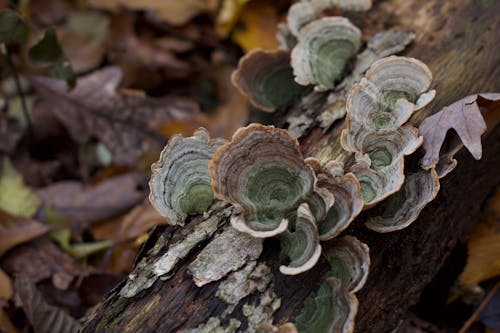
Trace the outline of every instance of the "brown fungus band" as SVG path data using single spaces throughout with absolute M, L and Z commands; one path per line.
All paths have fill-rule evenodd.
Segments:
M 150 201 L 157 211 L 168 219 L 172 225 L 183 225 L 187 215 L 205 212 L 214 200 L 214 196 L 211 186 L 211 180 L 208 168 L 208 163 L 216 149 L 227 141 L 223 139 L 210 139 L 207 131 L 201 128 L 190 137 L 185 138 L 179 135 L 172 137 L 161 153 L 159 161 L 152 165 L 152 174 L 150 182 Z
M 440 187 L 438 175 L 434 169 L 417 172 L 406 177 L 405 182 L 401 190 L 391 196 L 382 203 L 383 207 L 382 215 L 370 218 L 366 223 L 368 228 L 378 232 L 385 233 L 400 230 L 408 226 L 417 219 L 420 213 L 425 206 L 436 197 Z
M 232 83 L 239 89 L 241 93 L 247 96 L 253 105 L 265 111 L 272 112 L 280 108 L 284 108 L 294 101 L 304 88 L 294 81 L 293 72 L 290 62 L 290 56 L 289 51 L 281 50 L 270 51 L 257 49 L 250 52 L 242 58 L 241 58 L 237 69 L 232 76 Z
M 302 85 L 316 85 L 317 90 L 325 90 L 332 89 L 335 85 L 342 77 L 348 60 L 356 54 L 361 44 L 361 31 L 347 19 L 343 17 L 327 17 L 311 22 L 302 28 L 298 36 L 298 43 L 291 52 L 291 62 L 295 77 L 295 81 Z
M 279 236 L 281 243 L 281 250 L 290 260 L 290 264 L 280 266 L 280 272 L 287 275 L 296 275 L 311 269 L 317 262 L 321 254 L 321 249 L 319 237 L 315 219 L 308 205 L 305 203 L 300 205 L 297 210 L 297 214 L 294 225 L 294 231 L 287 230 Z
M 230 203 L 239 210 L 240 214 L 231 218 L 231 224 L 238 230 L 260 238 L 271 237 L 285 231 L 288 225 L 288 215 L 294 214 L 299 205 L 313 192 L 316 180 L 313 170 L 304 162 L 297 140 L 288 134 L 286 130 L 258 124 L 252 124 L 246 127 L 241 128 L 234 134 L 232 140 L 218 149 L 212 159 L 209 166 L 212 179 L 212 187 L 217 198 Z
M 360 83 L 354 85 L 350 90 L 346 107 L 349 115 L 348 119 L 358 123 L 365 128 L 377 131 L 386 131 L 395 130 L 406 122 L 414 112 L 428 104 L 434 98 L 435 90 L 428 91 L 432 78 L 432 74 L 426 65 L 417 59 L 395 56 L 391 56 L 374 62 Z

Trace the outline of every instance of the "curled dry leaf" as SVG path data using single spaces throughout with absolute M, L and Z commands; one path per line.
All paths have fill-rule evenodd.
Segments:
M 13 291 L 12 281 L 11 280 L 9 276 L 1 269 L 0 270 L 0 301 L 8 300 L 12 297 Z
M 50 229 L 45 225 L 35 220 L 11 215 L 3 210 L 0 210 L 0 255 L 4 254 L 8 250 L 15 246 L 37 237 L 47 232 Z
M 83 230 L 90 224 L 122 213 L 141 202 L 147 196 L 147 178 L 146 174 L 138 172 L 132 172 L 126 174 L 114 177 L 106 180 L 92 187 L 86 187 L 81 183 L 77 181 L 66 181 L 55 183 L 47 187 L 41 189 L 37 192 L 45 204 L 55 210 L 73 223 L 72 228 L 75 230 Z
M 499 107 L 500 103 L 500 94 L 477 94 L 468 96 L 445 107 L 437 113 L 425 119 L 419 127 L 419 132 L 424 138 L 424 142 L 423 146 L 426 152 L 422 160 L 422 168 L 429 169 L 437 165 L 440 159 L 440 151 L 445 139 L 447 133 L 452 127 L 456 132 L 463 143 L 476 160 L 480 159 L 482 155 L 481 136 L 487 129 L 486 122 L 481 114 L 480 107 L 483 106 L 494 109 Z M 453 165 L 447 169 L 452 169 L 456 164 L 452 154 L 448 158 L 448 164 Z M 441 152 L 442 155 L 448 152 Z
M 83 77 L 79 78 L 77 86 L 69 93 L 64 82 L 46 77 L 33 77 L 32 81 L 39 94 L 52 104 L 54 113 L 68 129 L 72 137 L 79 142 L 86 142 L 92 137 L 96 137 L 106 145 L 112 153 L 114 162 L 120 164 L 133 164 L 139 155 L 143 153 L 145 146 L 162 147 L 165 140 L 157 131 L 158 127 L 167 121 L 191 118 L 198 112 L 199 108 L 195 102 L 179 97 L 152 98 L 139 94 L 118 94 L 116 89 L 122 77 L 122 71 L 117 67 L 108 67 Z
M 15 292 L 19 295 L 25 313 L 32 325 L 35 332 L 40 333 L 78 333 L 81 327 L 80 323 L 74 319 L 68 314 L 61 309 L 48 304 L 41 292 L 36 287 L 26 276 L 19 276 L 15 281 Z

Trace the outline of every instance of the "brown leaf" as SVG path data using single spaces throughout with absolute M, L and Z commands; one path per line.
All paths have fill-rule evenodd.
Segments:
M 10 320 L 10 319 L 3 309 L 0 309 L 0 331 L 2 332 L 13 333 L 17 333 L 18 331 L 15 327 Z
M 104 143 L 113 154 L 113 160 L 119 164 L 133 164 L 147 145 L 161 147 L 165 142 L 164 138 L 155 131 L 159 125 L 171 120 L 187 119 L 193 117 L 198 111 L 198 106 L 192 101 L 178 97 L 153 98 L 138 94 L 120 94 L 115 91 L 122 77 L 122 71 L 117 67 L 108 67 L 86 76 L 79 78 L 76 88 L 69 92 L 63 81 L 45 77 L 33 77 L 32 81 L 39 94 L 52 104 L 55 114 L 65 125 L 73 138 L 79 142 L 86 142 L 92 137 L 96 137 Z
M 465 285 L 476 285 L 495 276 L 500 276 L 500 190 L 497 190 L 494 196 L 487 206 L 484 211 L 485 218 L 481 222 L 477 224 L 468 242 L 468 254 L 467 263 L 462 273 L 459 277 L 459 282 Z
M 12 282 L 9 276 L 1 269 L 0 270 L 0 300 L 8 300 L 12 297 L 13 291 Z
M 12 153 L 15 149 L 18 143 L 25 131 L 22 127 L 18 120 L 9 118 L 0 110 L 0 151 L 7 153 Z
M 57 288 L 65 291 L 73 281 L 75 277 L 84 276 L 86 273 L 82 267 L 72 257 L 61 250 L 49 240 L 46 238 L 41 238 L 31 242 L 17 247 L 8 253 L 2 261 L 2 266 L 11 276 L 24 275 L 35 283 L 51 277 L 52 284 Z
M 117 243 L 132 240 L 148 232 L 152 228 L 157 225 L 168 224 L 167 219 L 160 215 L 152 206 L 148 199 L 145 199 L 143 203 L 139 205 L 123 216 L 105 223 L 97 225 L 91 229 L 91 233 L 96 240 L 112 240 Z
M 69 181 L 59 182 L 44 188 L 37 191 L 37 193 L 44 203 L 72 222 L 72 230 L 77 231 L 84 230 L 90 224 L 106 219 L 124 212 L 141 202 L 146 196 L 148 192 L 147 179 L 147 175 L 139 172 L 130 172 L 125 174 L 105 180 L 94 186 L 86 187 L 81 183 L 77 181 Z
M 163 20 L 172 25 L 181 25 L 186 23 L 192 18 L 201 13 L 214 13 L 219 4 L 219 0 L 184 0 L 180 1 L 164 0 L 145 1 L 129 0 L 88 0 L 90 5 L 99 8 L 117 11 L 124 7 L 133 10 L 145 10 L 154 14 L 159 19 Z
M 480 159 L 482 154 L 481 135 L 485 132 L 487 128 L 479 107 L 484 106 L 488 108 L 497 108 L 500 103 L 500 94 L 479 94 L 466 97 L 444 108 L 439 112 L 425 119 L 419 127 L 419 134 L 424 137 L 424 142 L 423 146 L 426 152 L 422 160 L 422 167 L 429 169 L 437 164 L 440 158 L 440 151 L 447 133 L 449 129 L 453 128 L 459 136 L 463 143 L 474 157 L 476 159 Z M 443 155 L 447 152 L 441 152 Z M 454 146 L 453 150 L 457 150 Z
M 37 237 L 43 234 L 49 230 L 47 226 L 35 220 L 11 215 L 4 211 L 0 210 L 0 255 L 4 254 L 8 250 L 15 246 Z
M 15 281 L 15 289 L 21 300 L 24 311 L 32 325 L 35 332 L 40 333 L 76 333 L 80 330 L 81 326 L 78 321 L 77 321 L 66 313 L 61 309 L 47 303 L 42 294 L 36 287 L 28 277 L 20 275 Z

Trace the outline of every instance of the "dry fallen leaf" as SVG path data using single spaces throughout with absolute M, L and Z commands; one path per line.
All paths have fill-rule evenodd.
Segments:
M 423 146 L 426 153 L 422 160 L 422 167 L 429 169 L 437 165 L 440 160 L 440 151 L 448 131 L 453 128 L 459 136 L 461 140 L 476 160 L 480 159 L 482 154 L 481 135 L 486 131 L 487 127 L 480 110 L 480 106 L 486 106 L 490 108 L 497 108 L 500 101 L 500 94 L 478 94 L 466 97 L 444 108 L 439 112 L 425 119 L 419 127 L 419 134 L 424 137 L 424 142 Z M 447 172 L 451 171 L 457 162 L 453 159 L 453 154 L 460 149 L 455 143 L 450 150 L 454 153 L 441 152 L 441 155 L 447 155 L 450 166 L 445 168 Z
M 32 325 L 35 332 L 40 333 L 76 333 L 81 329 L 81 324 L 61 309 L 47 303 L 42 294 L 28 277 L 21 275 L 16 278 L 15 283 L 15 291 L 19 296 L 25 313 Z
M 146 147 L 151 145 L 160 147 L 164 145 L 165 139 L 155 131 L 159 125 L 171 120 L 188 119 L 193 117 L 198 111 L 197 104 L 187 99 L 178 97 L 169 97 L 157 98 L 147 97 L 142 94 L 120 94 L 115 91 L 122 77 L 122 71 L 116 67 L 108 67 L 78 79 L 78 85 L 69 93 L 63 81 L 45 77 L 34 77 L 32 81 L 39 94 L 52 104 L 54 113 L 65 125 L 74 139 L 82 143 L 88 141 L 92 136 L 100 139 L 112 153 L 114 162 L 121 164 L 133 164 L 138 156 L 144 151 Z
M 4 300 L 2 301 L 8 300 L 12 297 L 13 293 L 13 288 L 11 279 L 1 268 L 0 270 L 0 300 Z
M 249 110 L 247 100 L 235 87 L 231 82 L 230 77 L 234 69 L 233 67 L 226 65 L 215 66 L 213 77 L 216 84 L 217 95 L 219 100 L 218 106 L 213 115 L 208 115 L 201 113 L 193 120 L 189 121 L 166 122 L 160 131 L 166 135 L 171 136 L 179 133 L 185 136 L 191 135 L 197 128 L 202 127 L 206 128 L 213 137 L 221 137 L 230 139 L 235 131 L 239 128 L 245 125 L 248 120 Z
M 77 181 L 67 181 L 55 183 L 37 191 L 38 194 L 43 201 L 45 205 L 53 209 L 72 222 L 72 230 L 78 232 L 86 229 L 88 225 L 111 217 L 122 213 L 141 202 L 146 197 L 148 192 L 147 179 L 147 174 L 138 172 L 130 172 L 103 181 L 94 186 L 86 187 L 81 183 Z
M 86 275 L 86 273 L 76 260 L 61 250 L 53 243 L 48 239 L 44 237 L 19 246 L 9 251 L 2 260 L 2 266 L 11 276 L 22 275 L 28 276 L 32 282 L 38 282 L 50 278 L 54 286 L 59 289 L 64 290 L 68 288 L 75 278 Z
M 468 257 L 466 266 L 459 278 L 459 282 L 464 285 L 476 285 L 495 276 L 500 276 L 500 190 L 498 190 L 485 210 L 486 219 L 477 224 L 468 242 Z
M 216 23 L 216 30 L 218 34 L 222 37 L 227 37 L 230 32 L 233 28 L 240 16 L 246 4 L 250 0 L 222 0 L 221 8 L 217 14 Z
M 3 162 L 3 167 L 0 176 L 0 209 L 17 216 L 27 217 L 31 217 L 35 214 L 39 207 L 41 202 L 39 198 L 35 195 L 31 189 L 25 185 L 21 174 L 16 171 L 9 160 L 6 157 Z
M 96 67 L 101 63 L 105 50 L 105 43 L 108 33 L 109 19 L 106 15 L 96 12 L 79 12 L 68 15 L 66 24 L 57 31 L 58 39 L 59 39 L 65 55 L 67 56 L 74 71 L 80 73 L 88 71 Z
M 278 16 L 276 8 L 273 6 L 273 2 L 264 0 L 255 0 L 248 3 L 243 10 L 240 17 L 240 28 L 239 24 L 232 34 L 232 39 L 243 48 L 244 51 L 247 52 L 254 48 L 275 49 L 279 46 L 276 36 L 277 32 Z
M 50 229 L 45 225 L 35 220 L 23 217 L 14 216 L 0 209 L 0 255 L 4 254 L 8 250 L 15 246 L 35 238 L 47 232 Z
M 214 13 L 219 4 L 219 0 L 152 0 L 148 1 L 138 0 L 86 0 L 90 5 L 99 8 L 117 11 L 124 7 L 133 10 L 144 10 L 148 12 L 152 12 L 156 17 L 173 25 L 182 25 L 186 23 L 192 18 L 202 13 Z

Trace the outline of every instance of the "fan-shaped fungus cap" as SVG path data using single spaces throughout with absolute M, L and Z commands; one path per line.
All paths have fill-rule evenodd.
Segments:
M 297 318 L 295 324 L 299 332 L 304 333 L 349 333 L 353 332 L 354 326 L 354 319 L 357 312 L 358 302 L 354 294 L 350 293 L 342 281 L 333 277 L 329 277 L 320 286 L 319 290 L 311 295 L 305 300 L 303 311 Z
M 329 211 L 334 204 L 335 200 L 334 196 L 328 189 L 319 187 L 315 187 L 313 192 L 306 200 L 317 222 L 318 221 L 322 221 L 327 215 Z
M 298 35 L 301 28 L 310 22 L 318 18 L 319 14 L 324 10 L 335 7 L 345 10 L 356 11 L 362 11 L 370 9 L 372 5 L 372 0 L 311 0 L 309 1 L 303 1 L 294 3 L 289 9 L 287 19 L 287 23 L 290 30 L 296 37 Z
M 297 140 L 288 134 L 286 130 L 258 124 L 252 124 L 246 127 L 241 128 L 234 134 L 231 141 L 218 149 L 209 164 L 213 190 L 217 198 L 230 203 L 240 211 L 240 215 L 232 217 L 231 222 L 234 228 L 258 238 L 271 237 L 286 230 L 288 223 L 287 215 L 294 212 L 301 203 L 312 193 L 316 179 L 313 170 L 304 161 Z
M 373 217 L 369 218 L 366 224 L 368 228 L 378 232 L 384 233 L 404 229 L 417 219 L 423 208 L 436 197 L 440 187 L 438 175 L 434 169 L 426 171 L 421 171 L 407 176 L 403 188 L 383 202 L 383 206 L 384 210 L 381 216 Z
M 343 75 L 346 63 L 352 56 L 356 54 L 360 46 L 361 40 L 361 31 L 356 27 L 347 19 L 343 17 L 326 17 L 312 22 L 302 28 L 298 36 L 298 43 L 291 52 L 291 62 L 295 77 L 295 81 L 302 85 L 316 84 L 318 90 L 325 90 L 333 88 L 335 84 Z
M 174 225 L 183 225 L 187 215 L 205 212 L 214 200 L 214 196 L 211 185 L 211 180 L 208 168 L 208 163 L 216 149 L 226 142 L 224 139 L 210 139 L 208 133 L 205 129 L 201 128 L 190 137 L 185 138 L 179 135 L 173 136 L 163 150 L 158 161 L 152 165 L 152 176 L 149 184 L 151 192 L 149 198 L 152 204 L 159 213 L 165 217 Z
M 325 188 L 334 194 L 335 202 L 328 212 L 324 220 L 319 221 L 318 226 L 321 241 L 329 240 L 335 237 L 345 230 L 354 219 L 362 210 L 364 203 L 363 199 L 361 195 L 360 184 L 357 178 L 351 172 L 341 176 L 327 175 L 322 174 L 318 176 L 318 186 Z
M 413 112 L 427 105 L 433 98 L 435 94 L 434 90 L 428 92 L 432 78 L 432 74 L 426 65 L 417 59 L 395 56 L 391 56 L 379 60 L 373 63 L 363 79 L 352 87 L 348 95 L 346 107 L 349 115 L 349 119 L 359 123 L 364 127 L 372 130 L 387 131 L 396 129 L 407 121 Z
M 394 130 L 382 133 L 364 128 L 356 122 L 349 122 L 349 128 L 343 130 L 340 141 L 343 148 L 349 152 L 356 152 L 368 154 L 371 161 L 371 168 L 377 170 L 389 166 L 392 162 L 412 153 L 423 143 L 423 137 L 418 137 L 418 130 L 410 124 L 407 124 Z
M 317 262 L 321 254 L 321 247 L 319 243 L 319 237 L 315 219 L 307 204 L 304 203 L 299 206 L 295 223 L 295 229 L 293 232 L 287 231 L 279 235 L 283 252 L 290 258 L 290 264 L 280 266 L 280 272 L 287 275 L 296 275 L 304 272 L 312 268 Z
M 257 49 L 250 52 L 241 58 L 237 69 L 232 76 L 232 83 L 239 89 L 241 93 L 247 96 L 253 105 L 265 111 L 272 112 L 279 108 L 288 106 L 301 92 L 304 88 L 295 82 L 293 76 L 293 71 L 290 64 L 290 56 L 289 51 L 283 50 L 265 50 Z
M 363 208 L 368 208 L 383 200 L 400 189 L 404 182 L 404 160 L 402 157 L 385 168 L 378 170 L 372 170 L 366 160 L 360 160 L 350 168 L 350 170 L 360 182 L 360 190 L 365 204 Z
M 349 291 L 354 293 L 358 291 L 364 286 L 369 272 L 370 262 L 369 249 L 367 245 L 360 241 L 356 237 L 350 236 L 346 236 L 341 238 L 333 240 L 325 245 L 326 249 L 324 253 L 332 269 L 327 274 L 343 281 Z

